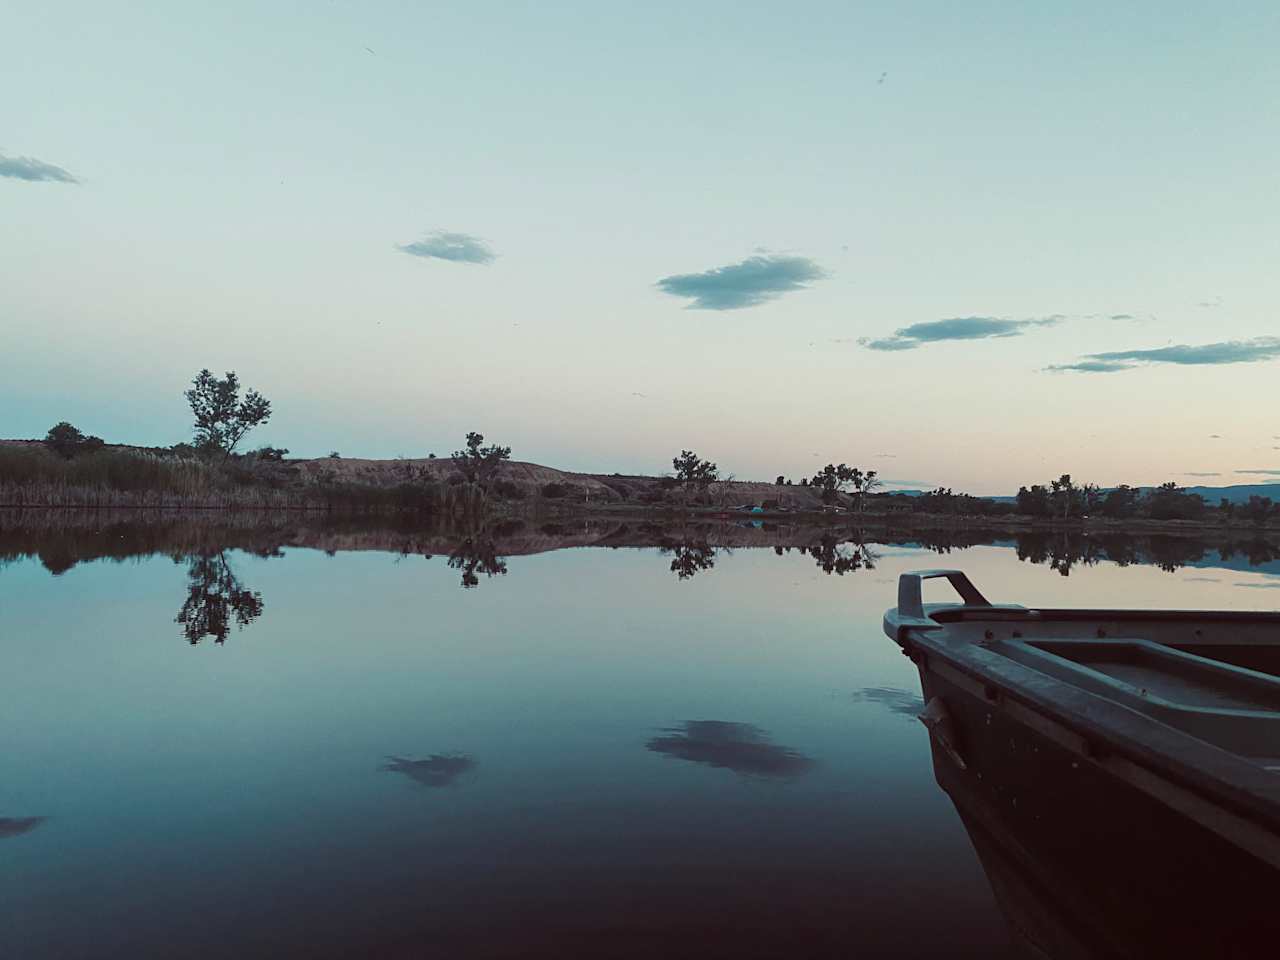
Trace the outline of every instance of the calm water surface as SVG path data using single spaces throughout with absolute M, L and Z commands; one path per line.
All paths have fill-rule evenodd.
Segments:
M 1061 570 L 1020 559 L 1014 546 L 986 545 L 938 553 L 905 544 L 844 545 L 826 558 L 796 551 L 584 547 L 505 557 L 483 551 L 426 557 L 390 549 L 193 549 L 178 542 L 118 561 L 83 559 L 62 539 L 45 550 L 10 550 L 0 586 L 0 957 L 303 956 L 1013 956 L 1009 933 L 963 826 L 933 778 L 915 670 L 879 629 L 900 571 L 938 565 L 963 567 L 992 600 L 1035 604 L 1274 609 L 1280 602 L 1276 562 L 1208 554 L 1190 566 L 1100 563 Z

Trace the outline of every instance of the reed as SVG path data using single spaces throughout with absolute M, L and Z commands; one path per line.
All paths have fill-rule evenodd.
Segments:
M 290 509 L 323 510 L 347 512 L 420 512 L 480 516 L 491 506 L 481 490 L 470 484 L 452 485 L 423 478 L 383 484 L 344 480 L 338 477 L 306 475 L 279 463 L 263 463 L 250 456 L 219 462 L 129 448 L 109 448 L 67 460 L 38 444 L 0 444 L 0 507 L 41 508 Z

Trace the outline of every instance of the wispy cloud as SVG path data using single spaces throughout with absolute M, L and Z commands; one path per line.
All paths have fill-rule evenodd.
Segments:
M 414 242 L 396 245 L 398 249 L 413 256 L 477 264 L 487 264 L 493 261 L 497 256 L 483 240 L 468 234 L 455 232 L 435 231 Z
M 1132 321 L 1137 319 L 1136 317 L 1130 314 L 1114 314 L 1110 315 L 1109 319 L 1117 321 Z
M 1280 469 L 1239 469 L 1232 472 L 1239 475 L 1280 476 Z
M 825 272 L 810 258 L 792 256 L 758 255 L 736 263 L 698 273 L 672 275 L 656 281 L 658 288 L 671 295 L 691 299 L 688 307 L 693 309 L 730 310 L 755 306 L 775 299 L 786 293 L 804 289 L 812 282 L 824 278 Z
M 1221 476 L 1221 472 L 1200 472 L 1188 471 L 1183 473 L 1184 476 L 1195 477 L 1216 477 Z
M 48 181 L 76 184 L 80 181 L 64 168 L 30 157 L 10 157 L 0 154 L 0 176 L 33 182 Z
M 1049 366 L 1050 371 L 1109 372 L 1133 369 L 1143 365 L 1162 364 L 1191 365 L 1217 365 L 1266 361 L 1280 357 L 1280 337 L 1264 336 L 1255 338 L 1198 345 L 1172 345 L 1158 348 L 1101 352 L 1086 355 L 1084 359 L 1075 363 Z
M 1063 372 L 1068 371 L 1098 373 L 1115 372 L 1130 369 L 1130 365 L 1116 361 L 1094 360 L 1086 360 L 1071 364 L 1052 365 L 1045 369 L 1055 372 Z
M 946 341 L 966 341 L 1020 336 L 1030 328 L 1056 325 L 1065 318 L 1059 315 L 1044 318 L 1019 320 L 976 316 L 951 318 L 916 323 L 899 329 L 890 337 L 877 339 L 861 338 L 858 343 L 869 349 L 881 351 L 896 351 L 914 349 L 925 344 Z

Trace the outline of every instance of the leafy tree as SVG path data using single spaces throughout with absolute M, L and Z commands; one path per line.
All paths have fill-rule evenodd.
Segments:
M 694 488 L 704 490 L 719 479 L 718 466 L 713 462 L 701 459 L 691 450 L 682 450 L 679 456 L 675 457 L 672 462 L 675 473 L 675 481 L 682 486 L 687 502 L 689 491 Z
M 865 509 L 866 499 L 868 497 L 883 486 L 883 482 L 879 479 L 877 471 L 873 470 L 868 470 L 863 474 L 860 486 L 858 486 L 856 496 L 859 510 Z
M 1024 486 L 1020 487 L 1016 496 L 1016 501 L 1018 513 L 1034 517 L 1047 517 L 1051 515 L 1052 509 L 1052 503 L 1049 490 L 1042 485 L 1036 484 L 1029 489 Z
M 1073 482 L 1070 474 L 1063 474 L 1060 478 L 1051 482 L 1051 497 L 1054 515 L 1067 519 L 1074 511 L 1078 512 L 1080 497 L 1080 492 Z
M 1127 485 L 1123 484 L 1107 492 L 1103 499 L 1101 508 L 1104 515 L 1114 519 L 1125 519 L 1134 516 L 1138 511 L 1140 495 L 1140 491 Z
M 784 475 L 778 475 L 775 481 L 775 485 L 785 485 L 786 481 Z
M 260 461 L 277 462 L 283 461 L 284 457 L 290 452 L 287 448 L 277 448 L 266 445 L 253 452 L 253 456 Z
M 497 471 L 503 461 L 510 459 L 511 448 L 497 445 L 484 446 L 484 435 L 473 431 L 466 435 L 466 449 L 453 452 L 452 457 L 453 463 L 463 474 L 467 482 L 478 484 L 482 488 L 486 487 Z
M 1101 489 L 1097 484 L 1089 483 L 1083 485 L 1080 489 L 1080 505 L 1084 514 L 1091 515 L 1096 511 L 1102 502 L 1104 496 Z
M 1251 523 L 1257 526 L 1263 526 L 1273 511 L 1274 504 L 1270 497 L 1251 495 L 1244 509 L 1245 514 Z
M 810 482 L 810 486 L 817 486 L 822 492 L 822 498 L 825 503 L 834 503 L 839 492 L 846 492 L 850 487 L 855 491 L 860 505 L 865 486 L 869 477 L 877 485 L 874 470 L 865 475 L 860 469 L 842 463 L 838 465 L 829 464 L 814 475 Z
M 62 421 L 49 429 L 43 442 L 51 450 L 66 459 L 71 459 L 78 455 L 99 450 L 104 446 L 104 441 L 95 436 L 87 436 L 69 422 Z
M 240 396 L 240 385 L 235 371 L 228 371 L 222 380 L 212 375 L 208 369 L 202 369 L 185 395 L 195 417 L 194 430 L 197 447 L 207 453 L 222 452 L 224 460 L 228 458 L 241 438 L 252 428 L 266 422 L 271 416 L 271 403 L 255 390 L 249 389 L 242 400 Z
M 1151 492 L 1147 502 L 1148 511 L 1152 519 L 1164 520 L 1171 519 L 1194 519 L 1203 512 L 1204 503 L 1202 497 L 1187 492 L 1173 482 L 1167 482 Z
M 1234 518 L 1235 506 L 1226 496 L 1220 499 L 1219 509 L 1223 516 L 1228 522 Z

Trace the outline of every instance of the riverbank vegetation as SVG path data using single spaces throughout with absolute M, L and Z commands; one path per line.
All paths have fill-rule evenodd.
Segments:
M 321 459 L 290 459 L 286 448 L 267 446 L 242 454 L 236 449 L 250 431 L 270 420 L 272 403 L 255 389 L 243 392 L 234 370 L 219 378 L 206 369 L 199 372 L 184 395 L 193 417 L 191 439 L 163 448 L 111 444 L 62 420 L 40 441 L 0 441 L 0 507 L 48 508 L 121 507 L 228 509 L 297 509 L 345 512 L 410 512 L 435 515 L 553 517 L 598 512 L 657 516 L 747 513 L 764 517 L 799 515 L 831 524 L 841 515 L 893 517 L 901 524 L 996 522 L 1007 528 L 1189 525 L 1251 528 L 1280 527 L 1280 505 L 1263 495 L 1213 504 L 1171 482 L 1154 488 L 1077 484 L 1068 473 L 1047 483 L 1020 487 L 1015 498 L 976 497 L 941 487 L 926 491 L 886 491 L 876 471 L 834 462 L 796 483 L 780 475 L 772 483 L 744 481 L 722 474 L 717 464 L 686 448 L 671 460 L 672 471 L 658 476 L 572 473 L 510 459 L 513 451 L 472 430 L 452 456 L 371 460 L 340 456 L 336 451 Z

